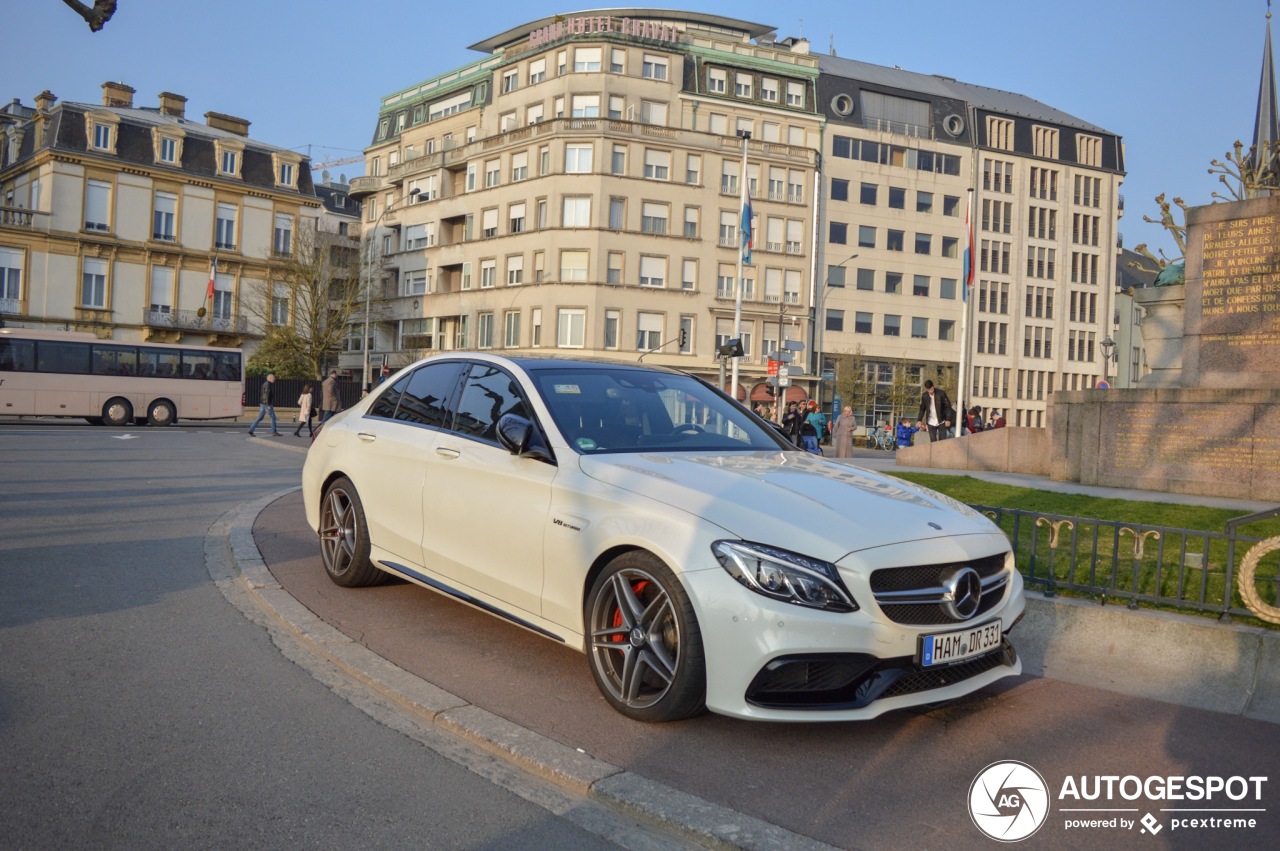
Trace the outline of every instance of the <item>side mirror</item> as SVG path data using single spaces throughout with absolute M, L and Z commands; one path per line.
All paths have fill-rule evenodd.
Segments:
M 505 414 L 498 420 L 496 432 L 499 443 L 513 455 L 547 461 L 551 460 L 550 454 L 542 447 L 533 445 L 536 429 L 530 420 L 515 414 Z

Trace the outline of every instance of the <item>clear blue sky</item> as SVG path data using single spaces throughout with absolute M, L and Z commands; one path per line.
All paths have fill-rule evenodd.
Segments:
M 779 36 L 805 35 L 821 53 L 833 46 L 840 56 L 1022 93 L 1123 136 L 1127 148 L 1126 215 L 1119 224 L 1128 248 L 1140 242 L 1174 250 L 1161 228 L 1141 222 L 1143 214 L 1157 216 L 1153 197 L 1164 191 L 1193 205 L 1209 203 L 1218 182 L 1206 172 L 1210 161 L 1252 135 L 1264 36 L 1266 0 L 1075 0 L 1069 3 L 1016 0 L 925 0 L 894 4 L 876 0 L 737 0 L 731 3 L 687 1 L 663 6 L 721 14 L 775 26 Z M 309 153 L 317 160 L 356 156 L 371 137 L 381 96 L 477 59 L 466 46 L 538 17 L 602 7 L 542 0 L 467 2 L 286 0 L 120 0 L 117 14 L 96 34 L 59 0 L 5 0 L 6 43 L 0 98 L 33 105 L 34 95 L 48 88 L 62 100 L 100 102 L 102 82 L 119 79 L 136 89 L 135 104 L 153 106 L 161 90 L 186 95 L 188 115 L 198 118 L 210 110 L 250 119 L 252 138 Z M 334 168 L 351 176 L 361 173 L 359 164 Z

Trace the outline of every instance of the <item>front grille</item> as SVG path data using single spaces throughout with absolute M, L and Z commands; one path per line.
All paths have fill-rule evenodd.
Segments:
M 967 566 L 973 568 L 983 581 L 983 592 L 978 609 L 969 620 L 977 618 L 996 607 L 1006 596 L 1009 576 L 1005 572 L 1006 553 L 999 553 L 967 562 L 885 568 L 874 571 L 870 577 L 871 588 L 881 609 L 889 619 L 897 623 L 922 626 L 956 623 L 955 619 L 947 614 L 939 599 L 943 573 L 953 568 Z
M 825 654 L 784 657 L 772 660 L 756 675 L 746 693 L 747 702 L 764 708 L 827 711 L 862 708 L 879 699 L 914 694 L 959 683 L 1003 665 L 1013 666 L 1018 656 L 1006 639 L 999 648 L 983 656 L 947 666 L 920 670 L 912 657 L 881 659 L 865 654 Z

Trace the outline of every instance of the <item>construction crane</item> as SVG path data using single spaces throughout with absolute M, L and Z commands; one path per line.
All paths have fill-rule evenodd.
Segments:
M 353 157 L 321 161 L 312 163 L 311 167 L 313 172 L 324 169 L 354 163 L 364 163 L 364 156 Z

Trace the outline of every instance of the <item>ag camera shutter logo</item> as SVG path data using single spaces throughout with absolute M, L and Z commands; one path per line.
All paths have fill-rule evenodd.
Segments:
M 1001 761 L 990 764 L 976 776 L 970 787 L 968 801 L 969 811 L 975 826 L 989 838 L 1002 842 L 1018 842 L 1034 834 L 1047 819 L 1050 799 L 1047 784 L 1037 770 L 1024 763 L 1016 761 Z

